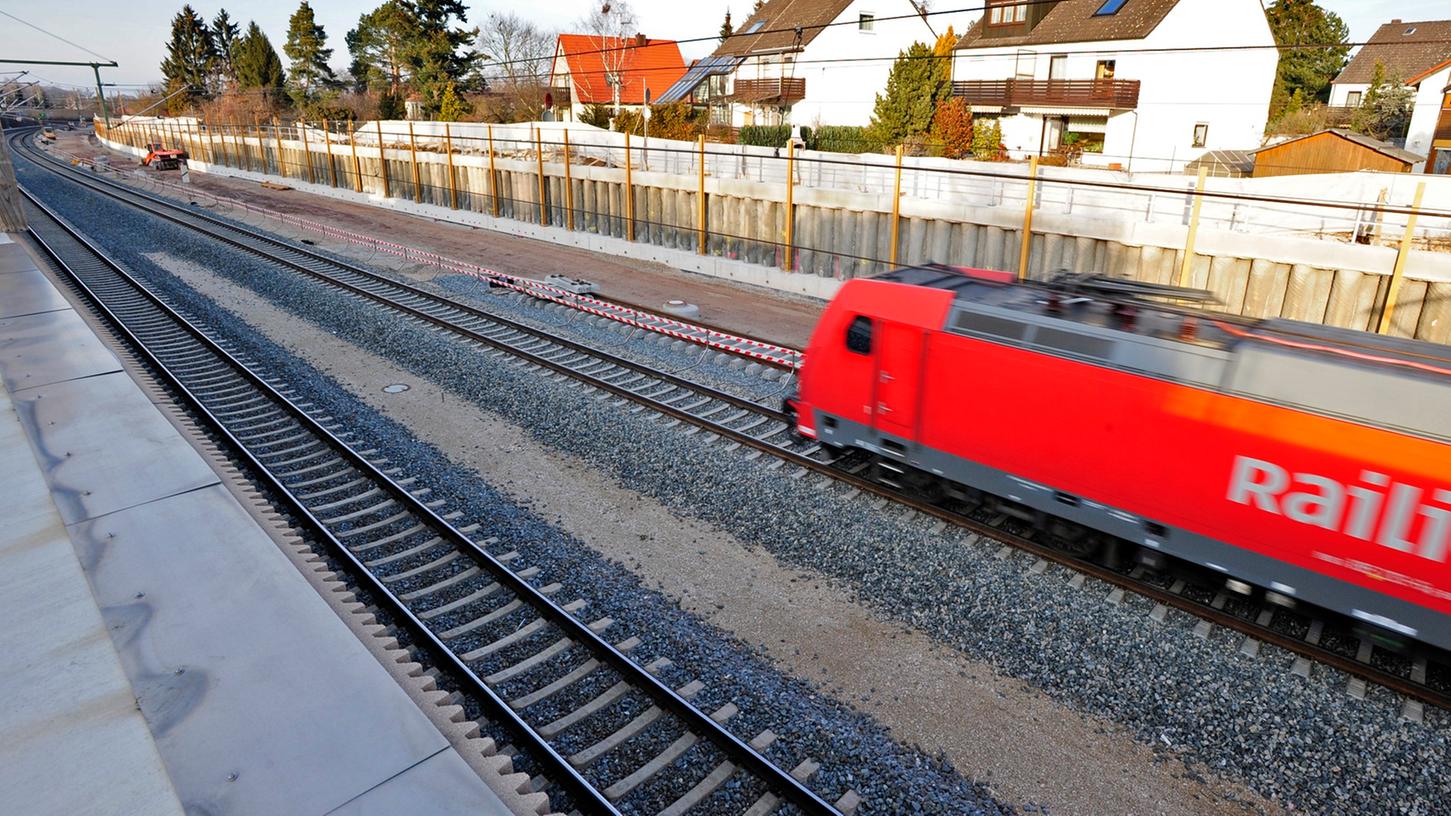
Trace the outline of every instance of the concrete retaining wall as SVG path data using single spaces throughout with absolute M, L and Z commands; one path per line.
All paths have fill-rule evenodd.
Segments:
M 706 254 L 698 254 L 699 179 L 695 176 L 636 171 L 629 181 L 634 200 L 634 241 L 630 241 L 624 167 L 571 165 L 568 183 L 560 154 L 544 151 L 542 202 L 538 157 L 513 152 L 496 156 L 491 174 L 489 156 L 470 153 L 443 154 L 390 144 L 351 145 L 265 137 L 192 133 L 185 139 L 196 170 L 258 177 L 282 175 L 288 184 L 331 195 L 356 198 L 523 235 L 663 262 L 683 269 L 825 298 L 844 280 L 887 270 L 891 253 L 891 195 L 796 187 L 792 269 L 784 272 L 786 241 L 785 185 L 778 183 L 706 178 Z M 1254 317 L 1280 316 L 1369 331 L 1378 323 L 1397 252 L 1389 247 L 1200 229 L 1188 285 L 1213 291 L 1222 302 L 1216 309 Z M 1188 227 L 1042 212 L 1035 216 L 1029 256 L 1029 276 L 1042 279 L 1063 271 L 1106 274 L 1158 283 L 1178 283 Z M 967 205 L 950 201 L 904 198 L 900 207 L 898 263 L 934 262 L 1012 271 L 1017 270 L 1024 213 L 1022 207 Z M 1451 343 L 1451 254 L 1411 251 L 1391 328 L 1397 335 Z M 449 200 L 452 171 L 456 202 Z

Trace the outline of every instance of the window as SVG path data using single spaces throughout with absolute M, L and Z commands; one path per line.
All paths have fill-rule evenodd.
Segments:
M 1207 146 L 1207 137 L 1209 126 L 1207 123 L 1198 123 L 1194 126 L 1192 147 L 1201 148 Z
M 1034 79 L 1037 57 L 1036 53 L 1029 51 L 1018 51 L 1016 55 L 1015 76 L 1018 79 Z
M 1050 57 L 1049 72 L 1049 80 L 1061 80 L 1067 78 L 1067 61 L 1068 59 L 1066 55 L 1055 55 Z
M 859 31 L 865 33 L 874 33 L 875 15 L 870 13 L 861 13 L 859 16 Z
M 864 355 L 870 355 L 872 351 L 873 324 L 871 318 L 864 316 L 857 316 L 849 326 L 846 336 L 846 346 L 849 351 Z
M 743 33 L 745 34 L 753 34 L 761 30 L 765 24 L 765 20 L 758 20 L 749 27 L 750 28 Z
M 1106 0 L 1092 16 L 1107 16 L 1114 15 L 1123 8 L 1128 0 Z
M 1348 93 L 1346 100 L 1346 105 L 1349 107 L 1359 107 L 1362 102 L 1362 92 L 1358 91 L 1353 91 Z
M 1095 76 L 1096 79 L 1113 79 L 1115 76 L 1116 64 L 1116 60 L 1099 60 L 1096 65 Z
M 1021 3 L 1013 4 L 999 3 L 992 6 L 989 12 L 989 25 L 1011 25 L 1025 22 L 1027 13 L 1027 4 Z

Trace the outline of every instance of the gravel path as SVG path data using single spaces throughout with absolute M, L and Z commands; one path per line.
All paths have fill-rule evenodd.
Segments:
M 1091 581 L 1082 593 L 1066 590 L 1061 575 L 1032 575 L 1020 558 L 997 559 L 996 546 L 949 531 L 935 535 L 929 522 L 880 512 L 836 489 L 821 490 L 813 479 L 789 480 L 764 465 L 715 452 L 695 437 L 686 437 L 435 337 L 385 319 L 284 276 L 262 273 L 180 235 L 164 242 L 230 277 L 337 334 L 395 359 L 416 373 L 527 428 L 538 439 L 593 462 L 626 486 L 652 495 L 679 512 L 731 530 L 790 564 L 824 573 L 855 593 L 859 599 L 1078 708 L 1122 722 L 1169 757 L 1186 758 L 1247 782 L 1254 790 L 1300 809 L 1323 813 L 1443 813 L 1451 796 L 1451 775 L 1445 774 L 1451 722 L 1444 712 L 1432 711 L 1423 725 L 1402 722 L 1397 701 L 1377 689 L 1363 702 L 1343 695 L 1344 677 L 1318 667 L 1308 683 L 1288 674 L 1289 656 L 1270 649 L 1253 661 L 1236 654 L 1237 638 L 1221 632 L 1201 641 L 1189 632 L 1192 622 L 1177 614 L 1164 626 L 1149 621 L 1146 601 L 1109 605 Z M 71 207 L 79 218 L 93 219 L 100 240 L 112 245 L 129 239 L 127 217 L 89 200 Z M 400 457 L 413 472 L 450 468 L 435 452 L 422 450 Z M 582 558 L 559 545 L 561 562 Z

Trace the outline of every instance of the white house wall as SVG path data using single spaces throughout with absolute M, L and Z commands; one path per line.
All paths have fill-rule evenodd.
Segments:
M 1246 150 L 1261 147 L 1278 60 L 1269 26 L 1259 0 L 1182 0 L 1147 38 L 1139 40 L 960 50 L 955 61 L 955 80 L 999 80 L 1015 77 L 1021 60 L 1025 78 L 1030 67 L 1033 79 L 1049 79 L 1050 57 L 1056 53 L 1068 56 L 1062 79 L 1094 79 L 1098 60 L 1115 60 L 1115 78 L 1141 81 L 1138 109 L 1114 114 L 1106 123 L 1103 163 L 1121 163 L 1125 169 L 1146 172 L 1173 172 L 1210 150 Z M 1020 113 L 1003 119 L 1004 143 L 1016 159 L 1037 153 L 1041 144 L 1042 118 Z M 1232 52 L 1158 50 L 1215 46 L 1265 46 Z M 1200 148 L 1192 144 L 1196 124 L 1209 124 L 1207 144 Z
M 750 57 L 734 74 L 735 79 L 774 79 L 785 76 L 805 79 L 806 97 L 791 108 L 789 124 L 815 127 L 822 125 L 867 125 L 871 119 L 876 94 L 884 90 L 895 57 L 916 42 L 935 43 L 936 36 L 925 20 L 916 15 L 909 0 L 855 0 L 833 21 L 846 24 L 827 27 L 798 55 L 795 65 L 782 65 L 777 57 L 770 57 L 770 63 Z M 861 32 L 856 24 L 862 13 L 875 14 L 874 31 Z M 750 105 L 733 105 L 733 124 L 738 127 L 746 124 L 745 117 Z
M 1411 121 L 1408 128 L 1405 149 L 1419 156 L 1425 157 L 1429 155 L 1434 134 L 1441 112 L 1445 90 L 1451 81 L 1451 66 L 1448 66 L 1425 78 L 1418 84 Z M 1414 166 L 1416 171 L 1423 170 L 1424 161 Z

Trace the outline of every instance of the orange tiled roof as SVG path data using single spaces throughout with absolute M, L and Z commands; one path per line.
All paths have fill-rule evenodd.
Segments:
M 561 34 L 558 38 L 556 59 L 562 56 L 567 63 L 574 87 L 575 101 L 585 104 L 596 103 L 608 104 L 613 102 L 613 91 L 606 78 L 606 57 L 614 58 L 614 49 L 623 49 L 624 60 L 619 66 L 622 79 L 620 102 L 624 105 L 642 105 L 645 88 L 649 87 L 652 99 L 657 98 L 685 74 L 687 69 L 677 43 L 671 40 L 647 39 L 644 46 L 636 46 L 634 39 L 601 38 L 593 35 Z

